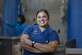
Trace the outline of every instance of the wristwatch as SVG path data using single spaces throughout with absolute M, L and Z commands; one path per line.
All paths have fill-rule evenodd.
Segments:
M 36 47 L 33 45 L 37 42 L 33 41 L 32 43 L 32 47 Z

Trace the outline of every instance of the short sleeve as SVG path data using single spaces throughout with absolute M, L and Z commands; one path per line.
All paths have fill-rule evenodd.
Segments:
M 21 27 L 22 32 L 27 26 L 27 24 L 23 24 Z
M 30 26 L 27 26 L 24 30 L 22 34 L 26 34 L 30 35 L 30 33 L 32 30 L 32 26 L 28 25 Z
M 58 41 L 59 43 L 59 38 L 57 32 L 54 30 L 50 33 L 49 42 L 54 41 Z

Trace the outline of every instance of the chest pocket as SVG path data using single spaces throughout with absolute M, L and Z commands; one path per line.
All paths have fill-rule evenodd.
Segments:
M 29 39 L 33 41 L 37 41 L 38 33 L 36 33 L 32 31 L 30 34 L 30 35 Z

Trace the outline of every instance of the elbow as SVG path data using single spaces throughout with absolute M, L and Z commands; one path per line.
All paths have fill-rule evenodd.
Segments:
M 23 48 L 24 46 L 24 44 L 20 44 L 20 47 Z
M 55 49 L 51 48 L 46 52 L 51 53 L 55 51 L 53 50 Z
M 51 53 L 55 51 L 55 48 L 52 48 L 45 50 L 44 53 Z
M 53 50 L 48 50 L 44 51 L 44 53 L 51 53 L 55 51 Z
M 49 52 L 51 53 L 55 51 L 56 51 L 57 47 L 53 48 L 51 48 Z
M 23 47 L 23 45 L 20 45 L 20 47 Z
M 55 49 L 51 49 L 49 52 L 51 53 L 54 52 Z

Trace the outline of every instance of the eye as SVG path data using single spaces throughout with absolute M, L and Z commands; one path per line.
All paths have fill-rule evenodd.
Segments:
M 47 18 L 47 16 L 43 16 L 43 18 Z
M 39 18 L 41 18 L 41 16 L 36 17 Z

